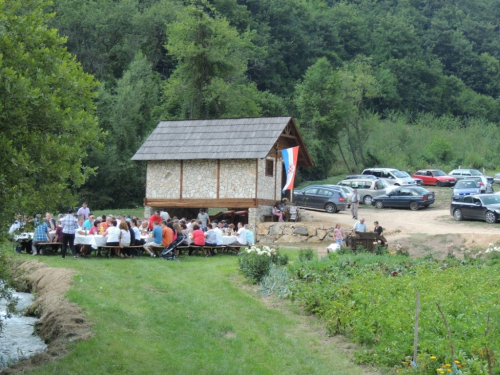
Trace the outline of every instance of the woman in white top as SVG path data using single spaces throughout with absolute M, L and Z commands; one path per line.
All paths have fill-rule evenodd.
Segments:
M 106 236 L 106 246 L 120 246 L 120 229 L 116 226 L 116 222 L 115 220 L 111 220 L 108 225 L 107 231 L 103 235 Z M 115 254 L 118 255 L 119 253 L 119 249 L 115 249 Z

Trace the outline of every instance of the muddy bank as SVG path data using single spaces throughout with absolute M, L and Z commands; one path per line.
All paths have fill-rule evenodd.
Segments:
M 11 367 L 2 370 L 0 374 L 14 374 L 26 371 L 49 361 L 57 360 L 67 353 L 66 345 L 72 341 L 86 340 L 92 336 L 91 326 L 82 312 L 81 308 L 65 299 L 65 295 L 70 288 L 75 271 L 71 270 L 47 267 L 44 263 L 36 261 L 26 261 L 13 265 L 12 271 L 16 289 L 22 291 L 30 291 L 36 295 L 36 299 L 29 309 L 29 313 L 40 317 L 36 325 L 36 329 L 39 335 L 48 345 L 47 350 L 34 356 L 19 362 Z

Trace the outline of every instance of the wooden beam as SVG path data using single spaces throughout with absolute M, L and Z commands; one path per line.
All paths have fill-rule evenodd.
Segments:
M 247 208 L 256 207 L 260 205 L 269 206 L 274 205 L 275 201 L 268 199 L 238 198 L 207 199 L 171 199 L 149 198 L 144 198 L 144 204 L 151 207 L 174 207 L 193 208 L 204 207 L 227 208 Z

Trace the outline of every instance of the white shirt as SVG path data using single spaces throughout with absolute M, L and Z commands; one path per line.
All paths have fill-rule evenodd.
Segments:
M 110 226 L 107 230 L 107 237 L 106 242 L 119 242 L 120 229 L 118 227 Z M 130 237 L 129 240 L 130 242 Z
M 216 236 L 216 245 L 219 246 L 224 244 L 222 236 L 222 230 L 218 227 L 213 230 L 215 232 Z
M 243 228 L 239 228 L 237 234 L 237 239 L 238 243 L 242 244 L 243 245 L 247 245 L 246 230 L 242 227 Z
M 163 212 L 162 211 L 160 215 L 162 219 L 162 220 L 167 221 L 168 221 L 169 217 L 169 216 L 168 212 L 164 211 Z
M 140 240 L 141 235 L 140 231 L 138 227 L 132 227 L 135 235 L 135 240 Z
M 125 246 L 131 245 L 130 244 L 131 238 L 129 230 L 120 229 L 121 237 L 121 244 Z
M 355 223 L 353 227 L 354 231 L 359 232 L 366 232 L 366 224 L 358 221 L 358 222 Z
M 356 194 L 352 194 L 351 199 L 351 203 L 358 203 L 360 201 L 360 197 L 359 193 L 354 193 Z

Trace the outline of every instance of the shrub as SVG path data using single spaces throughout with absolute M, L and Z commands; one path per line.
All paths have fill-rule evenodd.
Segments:
M 280 266 L 273 263 L 270 266 L 268 274 L 263 278 L 262 282 L 263 292 L 269 295 L 274 293 L 276 295 L 280 298 L 287 298 L 290 293 L 290 280 L 287 267 Z
M 299 261 L 301 262 L 305 262 L 313 260 L 314 256 L 313 250 L 309 249 L 299 250 Z
M 239 270 L 251 283 L 256 284 L 262 281 L 263 278 L 268 274 L 271 264 L 275 264 L 283 266 L 288 264 L 288 256 L 279 254 L 278 250 L 264 246 L 260 247 L 256 246 L 251 247 L 246 249 L 239 258 Z

